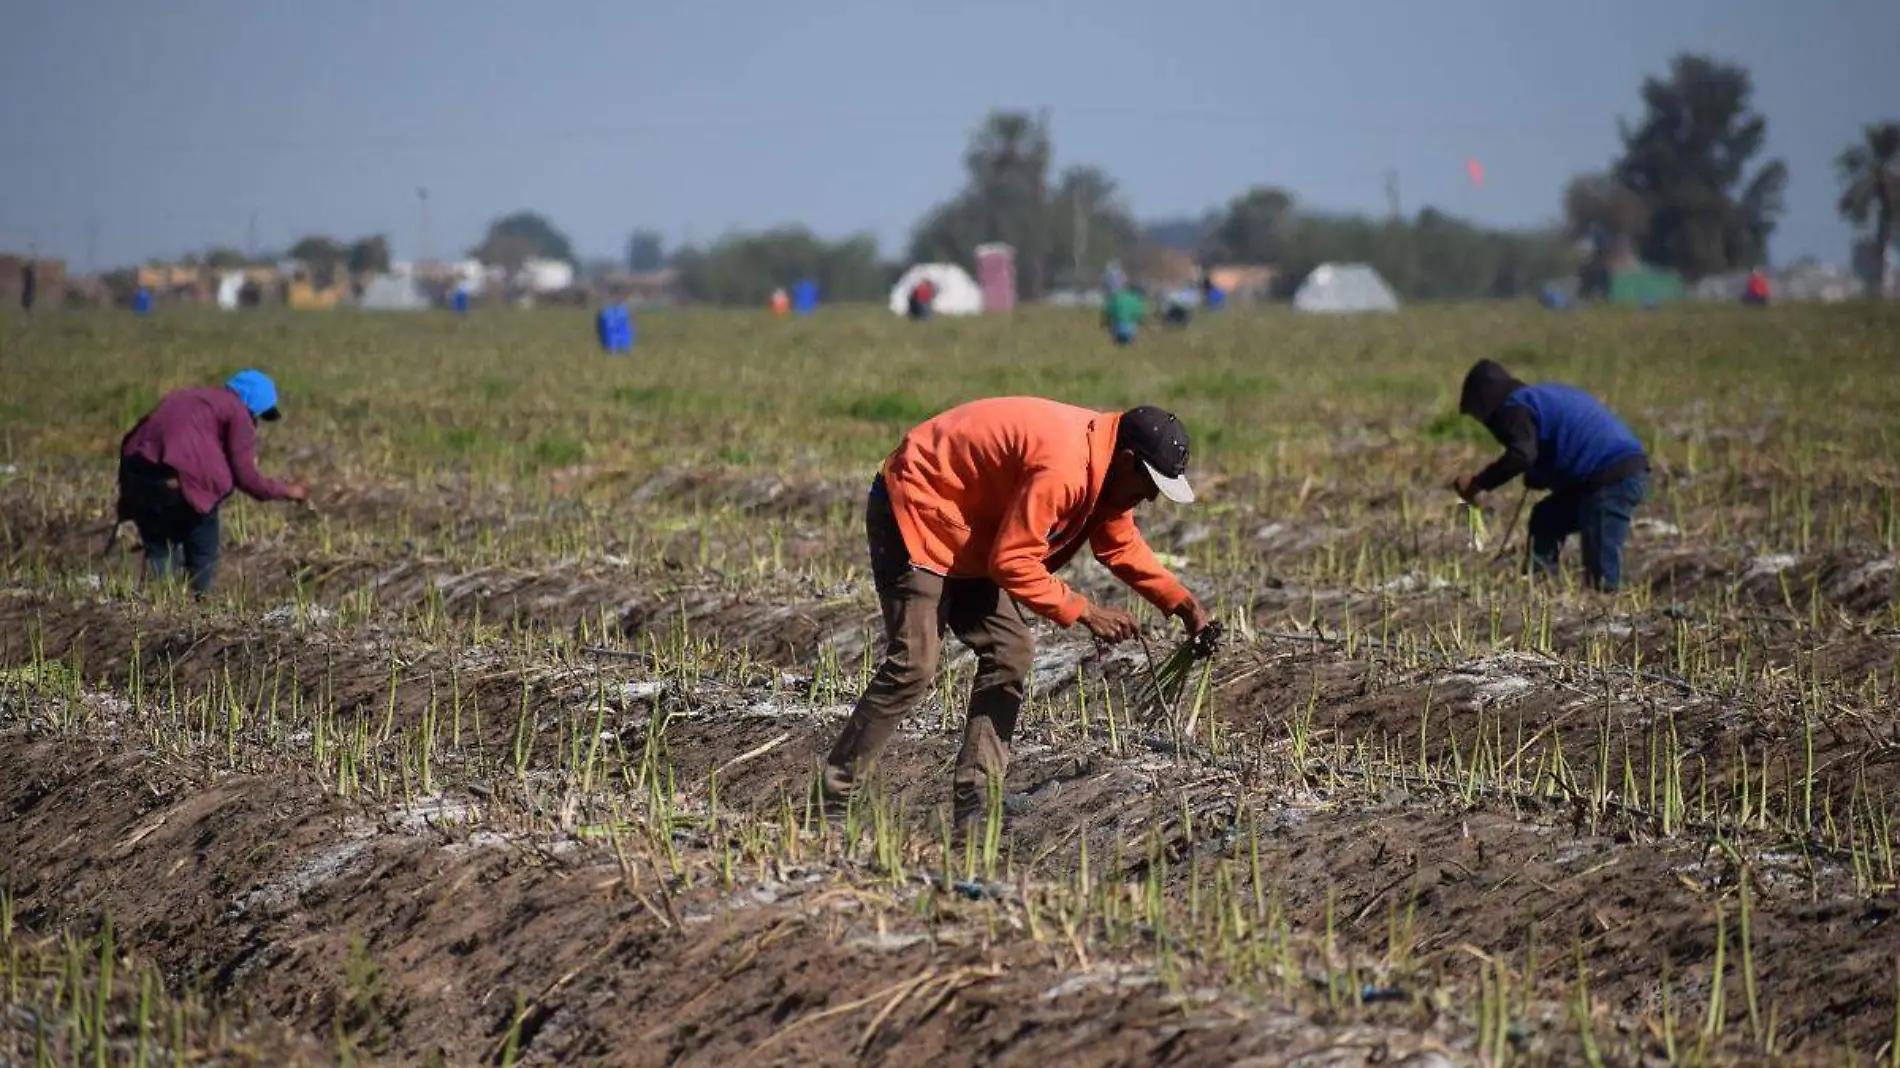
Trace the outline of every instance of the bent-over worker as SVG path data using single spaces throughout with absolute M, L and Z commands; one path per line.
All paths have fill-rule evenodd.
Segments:
M 938 667 L 941 631 L 947 627 L 976 654 L 976 670 L 953 780 L 953 813 L 960 825 L 981 816 L 992 779 L 999 791 L 1033 656 L 1033 637 L 1019 605 L 1065 628 L 1079 623 L 1101 641 L 1134 639 L 1138 628 L 1131 613 L 1091 601 L 1054 575 L 1085 545 L 1117 578 L 1197 635 L 1210 621 L 1199 600 L 1157 560 L 1134 524 L 1133 509 L 1160 494 L 1183 504 L 1194 500 L 1185 476 L 1189 453 L 1188 434 L 1175 416 L 1150 405 L 1105 413 L 1033 396 L 981 399 L 948 410 L 912 429 L 883 464 L 866 497 L 867 546 L 887 638 L 884 658 L 827 758 L 823 787 L 828 803 L 841 802 L 885 747 L 897 724 L 925 693 Z
M 1522 474 L 1528 488 L 1551 491 L 1531 509 L 1528 525 L 1531 566 L 1537 574 L 1555 575 L 1563 542 L 1574 532 L 1581 535 L 1583 564 L 1591 587 L 1612 592 L 1622 585 L 1622 552 L 1636 507 L 1648 497 L 1649 462 L 1640 440 L 1599 400 L 1580 388 L 1559 383 L 1524 384 L 1493 360 L 1484 359 L 1471 367 L 1462 385 L 1461 412 L 1483 423 L 1506 451 L 1474 476 L 1456 478 L 1452 488 L 1468 503 Z
M 121 440 L 117 521 L 135 523 L 152 576 L 163 580 L 182 564 L 194 593 L 202 598 L 213 587 L 219 559 L 219 506 L 236 489 L 260 501 L 308 499 L 304 486 L 271 480 L 260 473 L 255 460 L 255 428 L 259 420 L 274 421 L 281 417 L 275 383 L 258 369 L 238 372 L 222 387 L 189 387 L 170 392 Z

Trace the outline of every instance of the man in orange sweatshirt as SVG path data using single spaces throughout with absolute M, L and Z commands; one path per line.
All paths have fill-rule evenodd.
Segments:
M 823 784 L 829 801 L 842 801 L 887 744 L 896 726 L 928 689 L 938 666 L 941 631 L 947 627 L 976 654 L 977 666 L 952 788 L 958 823 L 981 816 L 990 780 L 1001 781 L 1033 656 L 1033 637 L 1018 605 L 1066 628 L 1081 623 L 1099 640 L 1114 642 L 1136 637 L 1138 625 L 1127 611 L 1091 602 L 1054 575 L 1085 545 L 1120 580 L 1197 635 L 1210 621 L 1198 599 L 1156 559 L 1133 523 L 1133 509 L 1161 494 L 1181 504 L 1194 500 L 1185 476 L 1189 436 L 1174 415 L 1150 406 L 1103 413 L 1037 397 L 973 400 L 914 427 L 886 460 L 867 497 L 867 544 L 886 634 L 886 655 L 827 759 Z

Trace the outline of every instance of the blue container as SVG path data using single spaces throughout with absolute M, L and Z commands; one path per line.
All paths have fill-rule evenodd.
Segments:
M 470 301 L 467 289 L 459 286 L 453 291 L 450 303 L 454 314 L 464 315 L 468 312 Z
M 152 294 L 150 288 L 140 288 L 135 295 L 133 305 L 133 310 L 136 315 L 148 315 L 152 309 L 153 303 Z
M 635 334 L 630 312 L 624 304 L 605 306 L 597 315 L 596 322 L 597 336 L 602 350 L 610 354 L 629 352 L 633 346 Z
M 802 316 L 809 315 L 815 311 L 819 298 L 818 286 L 814 280 L 807 279 L 796 282 L 792 291 L 792 306 L 795 313 Z

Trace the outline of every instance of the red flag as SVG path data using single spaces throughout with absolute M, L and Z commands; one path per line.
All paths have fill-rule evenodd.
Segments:
M 1465 166 L 1471 182 L 1478 187 L 1483 187 L 1484 173 L 1482 165 L 1474 158 L 1468 158 Z

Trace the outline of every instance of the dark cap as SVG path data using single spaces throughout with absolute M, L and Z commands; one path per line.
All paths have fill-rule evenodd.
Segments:
M 1116 448 L 1130 451 L 1145 464 L 1162 495 L 1178 503 L 1192 503 L 1195 495 L 1185 479 L 1189 456 L 1189 439 L 1186 429 L 1175 415 L 1153 406 L 1142 405 L 1123 412 L 1118 428 Z

